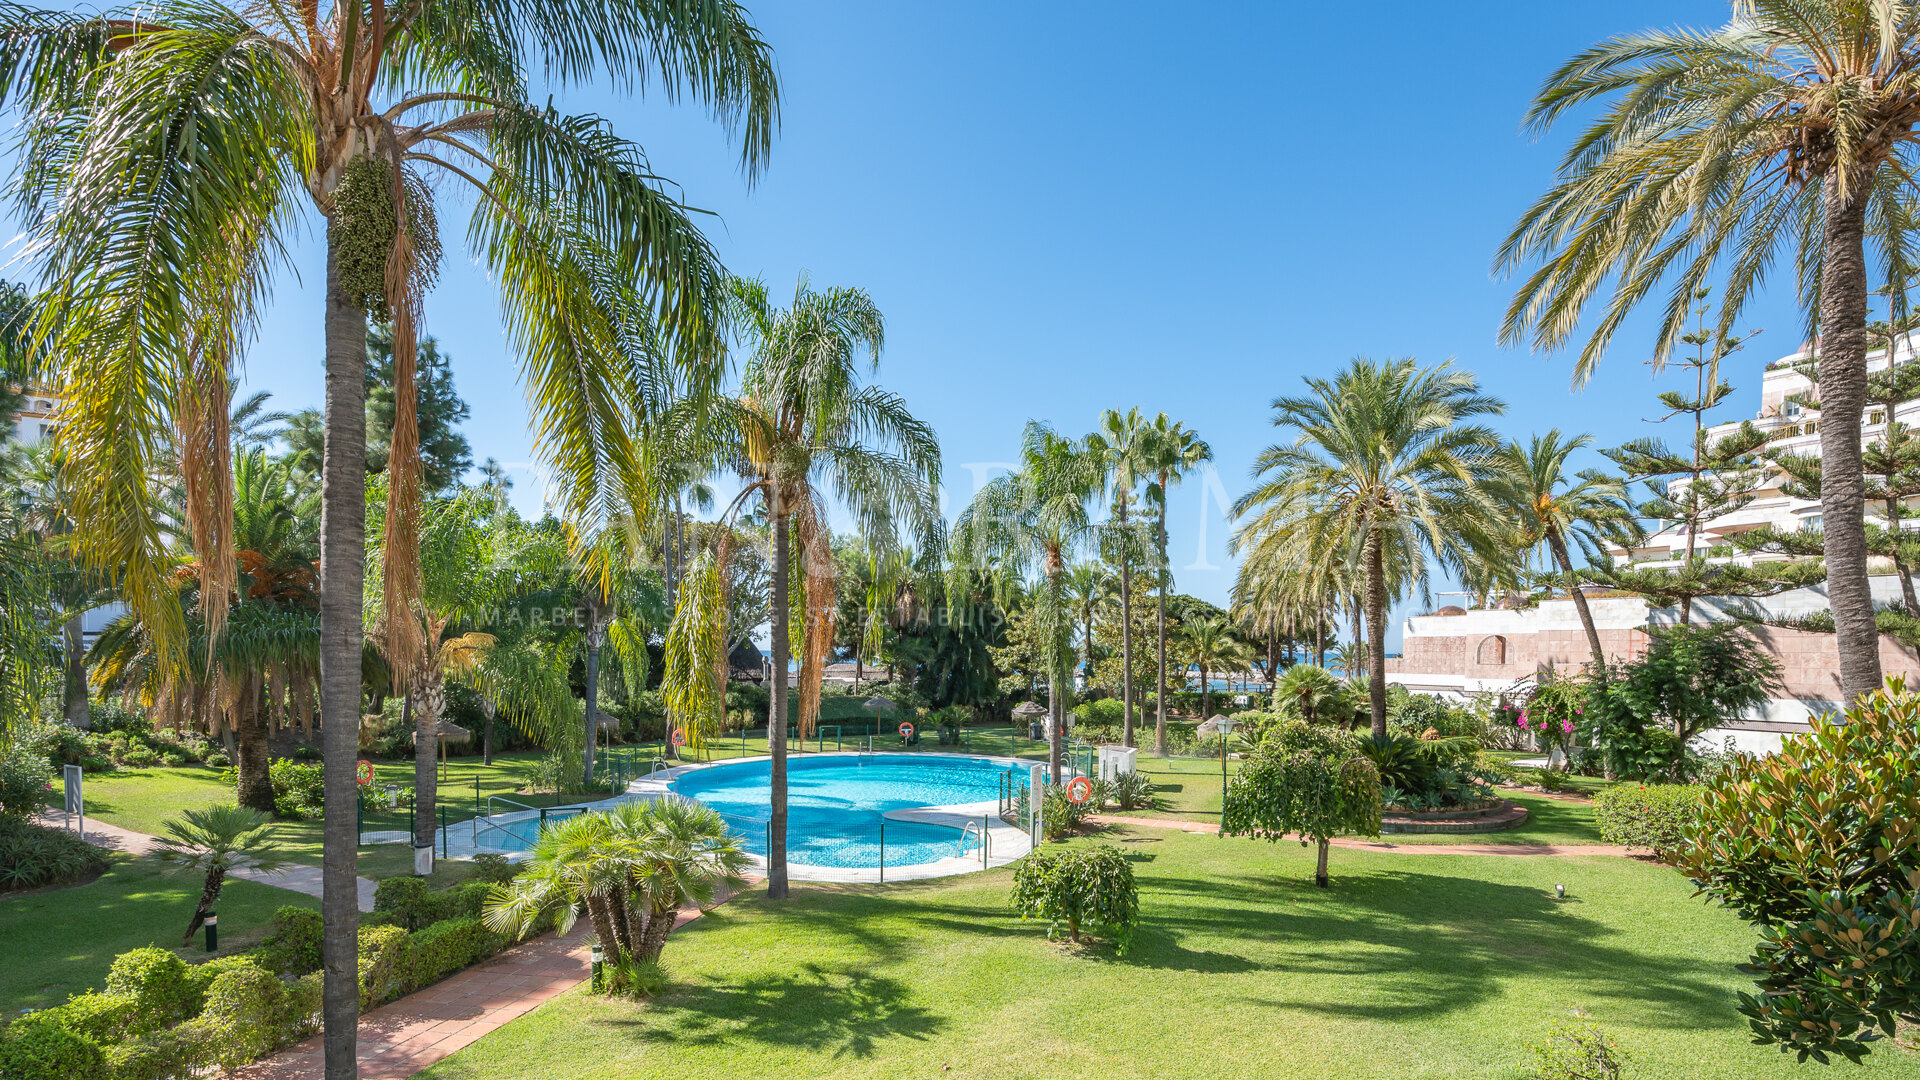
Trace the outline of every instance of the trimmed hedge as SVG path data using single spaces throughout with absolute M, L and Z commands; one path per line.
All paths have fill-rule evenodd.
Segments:
M 1595 817 L 1602 839 L 1608 842 L 1662 853 L 1674 849 L 1684 841 L 1686 829 L 1699 813 L 1702 789 L 1692 785 L 1620 785 L 1603 791 L 1595 798 Z
M 285 907 L 274 915 L 272 932 L 257 950 L 192 965 L 164 948 L 135 949 L 116 958 L 108 974 L 106 991 L 79 993 L 60 1006 L 29 1013 L 0 1030 L 0 1078 L 7 1080 L 170 1080 L 236 1069 L 318 1029 L 322 987 L 320 968 L 321 916 L 308 908 Z M 363 1011 L 439 980 L 499 951 L 512 940 L 488 930 L 477 914 L 492 886 L 480 881 L 437 892 L 410 878 L 382 884 L 390 909 L 365 916 L 358 934 L 360 998 Z M 410 934 L 402 922 L 449 911 Z
M 108 858 L 102 849 L 65 830 L 43 826 L 21 817 L 0 814 L 0 893 L 68 883 L 103 873 L 108 865 Z

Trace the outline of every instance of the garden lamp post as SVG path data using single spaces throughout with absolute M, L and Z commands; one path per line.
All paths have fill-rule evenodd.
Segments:
M 1222 777 L 1223 815 L 1228 782 L 1227 767 L 1227 748 L 1228 738 L 1237 725 L 1237 721 L 1224 715 L 1217 715 L 1211 719 L 1214 726 L 1221 739 L 1221 759 Z

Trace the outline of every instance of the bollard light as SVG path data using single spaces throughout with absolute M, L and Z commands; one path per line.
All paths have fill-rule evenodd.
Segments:
M 603 990 L 603 973 L 604 951 L 602 944 L 596 943 L 591 946 L 590 952 L 591 962 L 591 983 L 593 990 L 597 992 Z
M 205 930 L 205 950 L 210 953 L 216 952 L 218 945 L 217 916 L 216 912 L 208 911 L 203 922 Z
M 1566 895 L 1566 886 L 1563 884 L 1556 884 L 1555 889 L 1556 899 L 1565 899 Z

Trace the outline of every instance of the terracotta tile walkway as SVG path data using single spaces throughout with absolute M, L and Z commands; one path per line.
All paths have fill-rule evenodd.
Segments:
M 374 1010 L 361 1018 L 358 1033 L 358 1064 L 360 1080 L 404 1080 L 590 978 L 589 924 L 582 919 L 565 938 L 549 935 L 528 941 L 432 986 Z M 317 1035 L 230 1075 L 237 1080 L 316 1080 L 324 1075 L 323 1040 Z M 701 916 L 701 910 L 689 908 L 679 913 L 677 928 Z
M 1332 847 L 1427 854 L 1569 856 L 1627 856 L 1635 853 L 1626 847 L 1613 845 L 1497 844 L 1400 844 L 1344 838 L 1332 840 Z M 1152 828 L 1173 829 L 1195 834 L 1218 834 L 1219 826 L 1213 823 L 1168 819 L 1111 815 L 1089 815 L 1085 820 L 1104 825 L 1128 824 Z

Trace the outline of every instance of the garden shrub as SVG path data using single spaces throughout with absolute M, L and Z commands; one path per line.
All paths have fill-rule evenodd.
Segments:
M 107 993 L 131 997 L 136 1003 L 141 1028 L 148 1029 L 172 1025 L 191 1016 L 199 1009 L 202 993 L 192 977 L 190 966 L 170 951 L 155 946 L 133 949 L 116 957 L 109 969 L 106 981 Z
M 101 1047 L 92 1040 L 55 1022 L 39 1022 L 29 1017 L 8 1026 L 0 1040 L 0 1076 L 10 1080 L 103 1080 L 105 1059 Z
M 1315 884 L 1327 888 L 1330 839 L 1344 834 L 1379 835 L 1381 805 L 1381 775 L 1350 737 L 1302 721 L 1281 725 L 1268 735 L 1229 786 L 1222 815 L 1222 835 L 1249 835 L 1270 840 L 1306 837 L 1319 845 Z
M 1048 919 L 1050 940 L 1064 923 L 1071 941 L 1078 943 L 1083 926 L 1103 927 L 1114 939 L 1118 952 L 1124 956 L 1138 922 L 1138 893 L 1131 866 L 1119 852 L 1109 845 L 1056 852 L 1034 851 L 1016 864 L 1011 902 L 1023 919 L 1033 917 Z
M 1147 773 L 1138 770 L 1119 774 L 1109 785 L 1109 796 L 1121 810 L 1152 808 L 1156 802 L 1154 784 Z
M 0 892 L 42 887 L 76 881 L 104 872 L 110 862 L 102 849 L 65 830 L 40 825 L 21 817 L 0 814 Z
M 285 1023 L 286 988 L 281 979 L 257 967 L 247 966 L 224 971 L 209 986 L 204 1010 L 189 1026 L 206 1036 L 213 1051 L 209 1063 L 231 1070 L 251 1062 L 280 1046 Z
M 510 883 L 518 872 L 505 855 L 488 852 L 475 854 L 471 861 L 473 871 L 471 880 L 502 885 Z
M 47 801 L 53 770 L 44 749 L 21 734 L 0 750 L 0 815 L 12 818 L 28 818 Z
M 72 997 L 64 1004 L 30 1014 L 33 1021 L 56 1024 L 102 1045 L 123 1040 L 130 1034 L 156 1026 L 143 1017 L 139 1001 L 130 995 L 87 991 Z
M 1623 784 L 1603 790 L 1595 799 L 1595 818 L 1601 838 L 1607 842 L 1651 850 L 1663 855 L 1684 843 L 1687 829 L 1699 812 L 1701 788 L 1690 785 L 1641 785 Z
M 440 921 L 411 935 L 408 940 L 407 985 L 410 991 L 429 985 L 498 951 L 501 941 L 500 936 L 487 929 L 480 919 L 473 917 L 460 917 Z
M 1389 733 L 1419 738 L 1431 730 L 1441 737 L 1471 737 L 1478 741 L 1486 725 L 1485 721 L 1470 709 L 1450 703 L 1435 695 L 1411 692 L 1398 685 L 1389 685 L 1388 690 L 1387 724 Z
M 319 969 L 322 964 L 323 918 L 320 912 L 309 908 L 288 905 L 277 909 L 271 921 L 271 931 L 258 950 L 266 967 L 276 972 L 302 975 Z
M 411 876 L 397 876 L 380 880 L 376 886 L 373 911 L 387 913 L 396 918 L 397 924 L 410 931 L 418 929 L 436 920 L 431 917 L 433 903 L 430 886 L 425 879 Z
M 1623 1063 L 1628 1057 L 1603 1030 L 1589 1020 L 1583 1011 L 1574 1008 L 1571 1021 L 1557 1022 L 1549 1038 L 1535 1050 L 1537 1065 L 1527 1080 L 1619 1080 Z
M 408 934 L 406 930 L 396 927 L 362 927 L 358 933 L 358 968 L 361 1010 L 368 1010 L 400 993 L 404 986 L 408 948 Z
M 1920 1012 L 1920 795 L 1920 701 L 1897 679 L 1885 688 L 1862 697 L 1840 717 L 1816 715 L 1809 733 L 1787 737 L 1776 755 L 1736 758 L 1702 790 L 1699 812 L 1672 860 L 1685 875 L 1757 927 L 1761 939 L 1743 971 L 1756 979 L 1759 994 L 1742 993 L 1740 1009 L 1760 1040 L 1824 1062 L 1833 1053 L 1858 1061 L 1878 1039 L 1893 1035 L 1896 1017 Z
M 324 768 L 317 764 L 302 764 L 286 759 L 277 759 L 269 765 L 269 780 L 273 790 L 276 816 L 293 819 L 316 818 L 321 815 L 324 802 Z
M 212 1038 L 191 1023 L 177 1028 L 161 1030 L 105 1048 L 106 1074 L 116 1080 L 171 1080 L 192 1075 L 211 1056 Z

